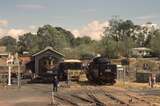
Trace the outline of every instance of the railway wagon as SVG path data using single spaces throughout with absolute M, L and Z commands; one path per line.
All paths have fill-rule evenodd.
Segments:
M 107 83 L 112 85 L 116 82 L 117 74 L 117 66 L 115 64 L 111 64 L 110 60 L 107 58 L 101 57 L 97 57 L 95 58 L 91 60 L 93 61 L 89 62 L 86 73 L 88 80 L 97 84 L 105 84 Z
M 64 61 L 59 63 L 58 70 L 58 76 L 60 80 L 66 80 L 79 81 L 81 77 L 83 77 L 85 73 L 84 72 L 82 68 L 82 61 L 73 59 L 68 59 L 70 60 L 64 60 Z

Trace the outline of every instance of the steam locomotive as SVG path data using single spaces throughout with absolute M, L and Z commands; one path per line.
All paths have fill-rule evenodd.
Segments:
M 87 77 L 90 82 L 93 82 L 97 84 L 105 84 L 107 83 L 112 85 L 116 82 L 117 72 L 117 68 L 115 64 L 111 64 L 111 62 L 108 58 L 100 57 L 96 57 L 90 62 L 89 63 L 87 68 L 86 75 Z

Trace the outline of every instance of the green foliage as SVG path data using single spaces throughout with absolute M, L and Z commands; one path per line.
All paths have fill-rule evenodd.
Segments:
M 86 36 L 82 37 L 78 37 L 74 39 L 74 45 L 73 43 L 74 47 L 79 46 L 82 44 L 91 44 L 93 42 L 90 37 Z
M 44 26 L 39 28 L 37 32 L 37 34 L 27 33 L 22 36 L 19 36 L 19 40 L 17 44 L 17 48 L 19 53 L 22 53 L 24 51 L 28 51 L 32 53 L 32 54 L 37 52 L 43 49 L 48 46 L 50 46 L 54 48 L 56 50 L 62 51 L 63 52 L 62 50 L 65 48 L 70 47 L 72 44 L 73 46 L 74 38 L 73 34 L 68 31 L 65 30 L 59 27 L 53 27 L 50 25 L 44 25 Z
M 150 45 L 151 49 L 157 54 L 160 55 L 160 31 L 157 31 L 153 34 L 155 34 L 154 37 L 152 37 Z
M 118 56 L 119 55 L 125 56 L 129 56 L 130 54 L 130 49 L 134 47 L 133 44 L 134 46 L 133 42 L 134 43 L 133 39 L 134 39 L 133 33 L 135 28 L 135 26 L 132 21 L 128 20 L 122 21 L 124 20 L 118 19 L 112 19 L 110 22 L 110 27 L 105 29 L 104 35 L 105 37 L 106 38 L 102 41 L 105 43 L 103 43 L 104 45 L 108 56 L 113 58 L 114 56 L 114 58 Z
M 63 32 L 65 32 L 64 28 L 63 30 L 60 28 L 53 27 L 50 25 L 46 25 L 38 29 L 37 35 L 39 39 L 38 42 L 39 46 L 40 44 L 39 49 L 43 49 L 48 46 L 50 46 L 54 48 L 55 49 L 60 50 L 62 48 L 67 47 L 71 44 L 68 44 L 71 42 L 68 42 L 69 38 L 69 36 L 73 36 L 71 35 L 66 35 L 68 34 L 66 30 L 66 33 Z
M 135 30 L 133 34 L 134 35 L 134 39 L 136 43 L 137 47 L 149 47 L 151 40 L 151 38 L 155 35 L 153 34 L 157 31 L 153 28 L 148 28 L 144 26 L 145 27 L 142 27 L 138 25 L 136 25 L 135 28 Z
M 40 49 L 38 49 L 37 40 L 37 36 L 35 34 L 29 33 L 24 34 L 23 36 L 19 36 L 19 39 L 17 43 L 17 50 L 21 55 L 23 52 L 24 51 L 30 51 L 32 53 L 36 52 Z
M 145 45 L 145 35 L 142 33 L 141 32 L 138 36 L 138 38 L 136 40 L 137 47 L 144 47 Z
M 104 37 L 101 42 L 101 46 L 105 48 L 102 50 L 102 55 L 106 56 L 110 58 L 117 58 L 118 56 L 117 42 L 118 41 L 113 40 L 115 39 Z
M 72 47 L 68 48 L 64 48 L 62 52 L 65 54 L 66 58 L 72 58 L 85 59 L 90 58 L 94 56 L 99 53 L 99 49 L 98 46 L 99 48 L 98 42 L 94 41 L 93 41 L 89 43 L 84 42 L 86 41 L 81 41 L 84 43 L 82 43 L 77 46 Z M 79 38 L 82 39 L 84 38 Z
M 16 39 L 15 39 L 10 36 L 6 36 L 0 39 L 0 45 L 2 46 L 6 46 L 7 50 L 8 51 L 15 52 L 16 46 Z
M 135 47 L 151 47 L 156 53 L 160 53 L 159 43 L 160 39 L 160 32 L 159 30 L 151 29 L 151 30 L 146 27 L 143 27 L 139 25 L 135 25 L 131 20 L 127 20 L 117 19 L 118 18 L 110 20 L 110 26 L 105 28 L 104 35 L 100 41 L 96 41 L 91 39 L 90 37 L 86 36 L 75 38 L 73 34 L 70 32 L 60 27 L 54 27 L 50 25 L 45 25 L 39 28 L 37 32 L 37 34 L 27 33 L 22 36 L 19 36 L 19 39 L 16 43 L 16 39 L 12 38 L 13 37 L 7 36 L 5 37 L 0 40 L 0 45 L 7 46 L 7 50 L 11 52 L 15 52 L 15 50 L 21 54 L 25 51 L 27 51 L 33 54 L 49 46 L 53 47 L 56 51 L 57 50 L 66 56 L 66 58 L 87 58 L 92 57 L 98 54 L 99 54 L 112 58 L 116 58 L 122 56 L 129 57 L 131 54 L 131 49 Z
M 68 58 L 82 58 L 88 56 L 95 55 L 98 49 L 96 41 L 91 40 L 91 38 L 86 36 L 79 38 L 81 37 L 75 38 L 74 36 L 71 32 L 67 31 L 66 30 L 59 27 L 53 27 L 50 25 L 44 25 L 44 26 L 39 28 L 36 34 L 27 33 L 22 36 L 19 37 L 19 40 L 17 44 L 18 52 L 21 53 L 24 51 L 28 51 L 32 53 L 35 53 L 43 49 L 48 46 L 50 46 L 62 53 Z
M 129 37 L 128 37 L 123 41 L 119 41 L 118 44 L 119 45 L 118 48 L 119 52 L 118 50 L 120 56 L 129 57 L 130 57 L 132 53 L 131 54 L 131 49 L 135 47 L 136 45 L 133 39 Z
M 110 37 L 114 40 L 117 41 L 126 39 L 126 37 L 132 37 L 132 34 L 131 34 L 133 31 L 135 27 L 135 26 L 131 20 L 126 20 L 124 21 L 120 19 L 113 19 L 111 20 L 110 21 L 110 27 L 105 28 L 104 34 L 106 37 Z

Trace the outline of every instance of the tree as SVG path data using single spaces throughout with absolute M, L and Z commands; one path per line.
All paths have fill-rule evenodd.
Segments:
M 64 53 L 66 57 L 71 58 L 76 58 L 74 57 L 84 59 L 93 57 L 94 56 L 99 53 L 99 45 L 98 43 L 100 42 L 92 40 L 91 38 L 87 36 L 82 36 L 84 37 L 79 37 L 74 39 L 74 41 L 73 46 L 70 46 L 70 48 L 64 48 L 64 51 L 67 51 Z
M 62 28 L 53 27 L 50 25 L 44 25 L 44 26 L 39 28 L 37 32 L 38 40 L 38 44 L 40 49 L 44 49 L 45 47 L 50 46 L 57 50 L 62 50 L 60 49 L 65 48 L 69 46 L 70 46 L 70 41 L 69 41 L 72 35 L 67 35 L 72 33 L 69 33 L 63 29 L 62 31 Z
M 160 29 L 158 32 L 157 30 L 154 34 L 154 35 L 151 40 L 150 46 L 153 51 L 157 54 L 160 55 Z
M 74 43 L 74 47 L 79 46 L 82 44 L 89 44 L 93 42 L 93 40 L 91 40 L 91 38 L 87 36 L 83 36 L 85 37 L 79 37 L 75 38 Z
M 114 19 L 110 20 L 110 26 L 106 28 L 105 27 L 104 35 L 106 39 L 106 40 L 103 41 L 107 43 L 103 43 L 107 45 L 109 43 L 113 44 L 111 45 L 113 46 L 109 46 L 109 44 L 106 49 L 110 49 L 108 47 L 112 47 L 112 49 L 106 51 L 109 51 L 107 52 L 114 50 L 121 51 L 123 50 L 119 50 L 123 48 L 121 46 L 120 44 L 124 43 L 123 46 L 124 49 L 125 47 L 124 51 L 125 50 L 127 51 L 124 53 L 128 53 L 124 55 L 125 54 L 120 54 L 124 56 L 129 56 L 130 51 L 129 53 L 128 50 L 129 52 L 132 47 L 131 47 L 127 45 L 131 45 L 130 44 L 131 39 L 134 39 L 134 35 L 133 34 L 135 27 L 135 26 L 131 20 L 124 20 L 126 21 L 119 19 Z M 115 54 L 117 54 L 116 52 Z M 112 41 L 109 41 L 110 40 Z
M 151 39 L 154 35 L 154 34 L 156 31 L 156 29 L 152 27 L 144 26 L 136 25 L 135 30 L 133 34 L 135 38 L 134 39 L 137 45 L 137 47 L 149 47 L 151 40 Z
M 132 52 L 131 53 L 132 47 L 133 49 L 136 45 L 135 42 L 131 37 L 127 37 L 124 41 L 120 41 L 118 44 L 119 46 L 119 50 L 118 51 L 120 55 L 120 56 L 129 57 L 130 57 Z
M 28 51 L 32 53 L 34 53 L 38 51 L 39 51 L 38 45 L 37 44 L 37 40 L 38 40 L 36 35 L 31 33 L 27 33 L 22 36 L 19 36 L 19 39 L 17 43 L 17 50 L 21 55 L 23 52 L 24 51 Z
M 134 30 L 135 26 L 131 20 L 126 20 L 124 21 L 120 19 L 111 19 L 110 22 L 110 26 L 105 28 L 104 34 L 107 38 L 108 37 L 114 38 L 112 39 L 118 42 L 119 40 L 123 40 L 127 38 L 125 37 L 132 37 L 132 34 Z
M 16 39 L 12 38 L 14 37 L 8 36 L 6 36 L 0 39 L 0 45 L 2 46 L 6 46 L 7 50 L 7 51 L 11 52 L 15 52 L 16 46 Z
M 60 27 L 54 27 L 58 30 L 56 31 L 60 31 L 58 32 L 61 33 L 63 36 L 64 34 L 65 39 L 69 44 L 69 46 L 74 46 L 74 42 L 75 38 L 73 34 L 71 32 L 64 29 Z
M 50 25 L 44 25 L 44 26 L 39 28 L 37 32 L 37 34 L 27 33 L 22 36 L 19 37 L 19 42 L 18 40 L 17 46 L 19 53 L 23 53 L 23 51 L 28 51 L 32 53 L 35 53 L 47 47 L 47 46 L 51 46 L 52 47 L 56 50 L 61 51 L 59 52 L 63 52 L 64 48 L 68 48 L 73 45 L 74 41 L 74 35 L 70 32 L 60 27 L 53 27 Z
M 100 43 L 101 48 L 104 48 L 102 49 L 101 50 L 101 54 L 104 56 L 111 58 L 117 58 L 118 56 L 117 42 L 118 41 L 116 41 L 112 38 L 103 37 L 102 41 L 101 39 L 101 45 Z

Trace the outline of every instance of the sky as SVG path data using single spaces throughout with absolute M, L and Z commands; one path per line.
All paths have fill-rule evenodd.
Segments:
M 48 24 L 61 27 L 71 31 L 76 36 L 89 36 L 94 39 L 100 39 L 100 36 L 104 30 L 103 27 L 108 25 L 108 20 L 110 20 L 113 16 L 117 16 L 123 19 L 129 19 L 133 21 L 133 22 L 137 24 L 141 24 L 145 23 L 149 21 L 156 24 L 160 24 L 160 0 L 0 0 L 0 37 L 7 35 L 10 35 L 16 38 L 24 33 L 29 32 L 36 32 L 37 28 L 41 26 Z

